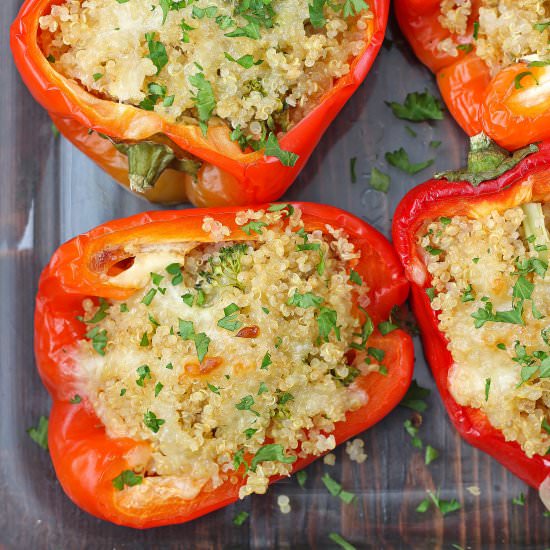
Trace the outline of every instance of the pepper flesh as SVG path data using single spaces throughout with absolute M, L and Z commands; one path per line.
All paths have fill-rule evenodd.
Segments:
M 49 426 L 49 449 L 58 478 L 67 495 L 79 506 L 92 514 L 115 523 L 141 528 L 184 522 L 236 501 L 242 481 L 234 485 L 228 481 L 211 492 L 201 492 L 193 501 L 174 498 L 129 510 L 118 505 L 112 479 L 131 467 L 125 457 L 145 444 L 126 438 L 111 439 L 83 395 L 79 404 L 70 404 L 75 392 L 75 366 L 67 350 L 83 337 L 86 329 L 75 317 L 81 312 L 83 299 L 90 296 L 124 300 L 136 289 L 106 284 L 106 274 L 124 258 L 117 251 L 129 243 L 144 245 L 163 243 L 212 242 L 212 238 L 201 229 L 203 216 L 211 216 L 231 229 L 232 234 L 223 240 L 248 240 L 252 239 L 235 224 L 236 207 L 219 209 L 151 212 L 107 223 L 62 245 L 51 259 L 40 280 L 35 316 L 35 350 L 39 373 L 53 400 Z M 406 301 L 408 287 L 396 254 L 387 240 L 363 221 L 337 208 L 305 203 L 294 203 L 301 209 L 306 231 L 326 230 L 326 223 L 345 230 L 350 240 L 362 254 L 355 268 L 370 290 L 367 311 L 375 325 L 388 319 L 392 308 Z M 398 404 L 410 384 L 414 360 L 414 352 L 410 336 L 398 328 L 383 337 L 376 329 L 368 343 L 385 351 L 389 375 L 362 375 L 355 380 L 369 395 L 368 404 L 347 414 L 345 421 L 337 423 L 334 433 L 337 445 L 378 422 Z M 295 461 L 293 471 L 301 469 L 317 457 L 309 456 Z
M 176 155 L 188 154 L 203 164 L 195 176 L 168 168 L 161 174 L 154 188 L 143 190 L 143 196 L 152 202 L 171 203 L 189 201 L 198 206 L 210 206 L 254 204 L 276 200 L 286 191 L 301 170 L 327 127 L 366 76 L 383 41 L 389 8 L 389 0 L 372 0 L 368 2 L 373 16 L 365 30 L 365 48 L 350 63 L 350 72 L 336 81 L 312 110 L 279 140 L 281 147 L 300 156 L 294 167 L 285 167 L 275 157 L 264 157 L 262 151 L 243 153 L 237 143 L 230 140 L 228 126 L 210 126 L 206 138 L 198 125 L 172 124 L 155 113 L 132 106 L 101 99 L 89 93 L 73 81 L 60 75 L 45 57 L 38 44 L 39 19 L 56 0 L 26 0 L 11 28 L 11 46 L 16 64 L 24 81 L 35 98 L 49 113 L 55 125 L 63 135 L 120 183 L 130 187 L 127 157 L 100 135 L 124 142 L 152 141 L 167 144 L 174 149 Z
M 451 182 L 440 179 L 433 179 L 415 188 L 406 195 L 396 209 L 393 226 L 393 242 L 405 270 L 405 274 L 411 283 L 411 297 L 412 307 L 420 327 L 426 356 L 430 365 L 441 397 L 454 426 L 467 441 L 492 456 L 512 472 L 533 487 L 540 487 L 550 472 L 550 458 L 538 454 L 529 459 L 516 441 L 505 441 L 502 432 L 491 425 L 483 412 L 478 409 L 459 405 L 450 394 L 448 375 L 453 362 L 445 335 L 439 330 L 438 313 L 432 309 L 426 289 L 431 287 L 431 279 L 416 241 L 418 233 L 426 222 L 442 217 L 465 216 L 476 219 L 487 216 L 495 209 L 501 211 L 533 202 L 548 201 L 550 197 L 550 141 L 539 144 L 539 150 L 518 162 L 512 169 L 495 179 L 484 181 L 476 187 L 465 181 Z
M 465 35 L 458 37 L 442 26 L 438 19 L 441 12 L 441 2 L 437 0 L 395 0 L 395 11 L 400 27 L 410 43 L 416 55 L 435 75 L 443 98 L 452 115 L 468 135 L 473 136 L 482 131 L 504 148 L 514 150 L 531 143 L 550 138 L 550 89 L 546 83 L 546 79 L 550 80 L 550 68 L 545 66 L 531 66 L 525 62 L 517 62 L 499 71 L 493 77 L 487 64 L 476 55 L 473 24 L 478 18 L 479 0 L 472 1 L 472 10 Z M 439 44 L 447 39 L 451 39 L 462 48 L 455 57 L 439 49 Z M 530 73 L 535 78 L 522 78 L 521 74 Z

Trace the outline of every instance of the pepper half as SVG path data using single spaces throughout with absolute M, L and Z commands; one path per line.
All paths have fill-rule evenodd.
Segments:
M 400 26 L 418 58 L 435 74 L 440 91 L 449 110 L 458 123 L 468 135 L 473 136 L 482 132 L 510 151 L 550 137 L 550 96 L 545 85 L 549 70 L 544 61 L 516 62 L 492 75 L 488 66 L 476 53 L 475 30 L 474 25 L 478 18 L 479 0 L 472 1 L 472 8 L 465 35 L 458 36 L 443 27 L 438 19 L 441 13 L 441 2 L 437 0 L 395 0 L 395 12 Z M 442 42 L 451 40 L 457 47 L 457 55 L 451 55 L 439 47 Z
M 242 152 L 238 144 L 230 139 L 230 130 L 226 125 L 211 126 L 205 137 L 198 125 L 170 123 L 155 113 L 132 106 L 98 98 L 56 71 L 44 55 L 38 43 L 39 19 L 56 2 L 52 0 L 26 0 L 11 28 L 11 46 L 16 64 L 24 81 L 35 98 L 49 113 L 55 125 L 63 135 L 120 183 L 144 196 L 150 201 L 168 204 L 189 201 L 198 206 L 214 206 L 238 204 L 255 204 L 279 199 L 297 176 L 330 123 L 365 78 L 383 41 L 389 8 L 389 0 L 371 0 L 369 4 L 373 16 L 364 32 L 366 44 L 362 52 L 351 61 L 349 73 L 337 80 L 312 110 L 279 140 L 281 148 L 300 156 L 294 166 L 284 166 L 276 157 L 265 157 L 263 151 Z
M 88 297 L 125 300 L 136 291 L 126 286 L 118 286 L 109 281 L 109 274 L 117 273 L 125 260 L 120 251 L 129 245 L 144 247 L 156 245 L 217 242 L 201 228 L 204 216 L 213 217 L 231 230 L 231 235 L 219 239 L 235 241 L 255 239 L 236 225 L 235 218 L 238 208 L 151 212 L 106 223 L 62 245 L 55 254 L 41 276 L 36 304 L 35 323 L 35 350 L 39 373 L 53 400 L 50 418 L 48 440 L 51 457 L 59 480 L 67 495 L 79 506 L 93 515 L 123 525 L 144 528 L 187 521 L 224 506 L 236 500 L 244 481 L 240 479 L 235 483 L 227 481 L 217 488 L 189 500 L 179 498 L 157 499 L 146 506 L 124 507 L 118 504 L 112 480 L 123 471 L 132 469 L 126 457 L 144 446 L 146 442 L 123 438 L 113 439 L 107 436 L 105 427 L 84 398 L 76 403 L 73 399 L 77 385 L 74 362 L 69 351 L 87 330 L 76 317 L 82 310 L 82 300 Z M 410 383 L 415 358 L 410 335 L 395 327 L 383 336 L 376 326 L 389 318 L 392 308 L 406 301 L 408 289 L 398 258 L 388 241 L 374 229 L 354 216 L 336 208 L 305 203 L 294 203 L 293 207 L 301 209 L 306 231 L 319 230 L 326 232 L 326 224 L 343 229 L 361 255 L 355 269 L 369 289 L 365 308 L 375 328 L 368 342 L 385 352 L 386 376 L 376 373 L 360 374 L 356 381 L 369 395 L 368 403 L 346 415 L 346 420 L 337 423 L 333 433 L 338 444 L 372 426 L 386 415 L 398 404 Z M 292 472 L 303 468 L 316 457 L 308 456 L 295 461 Z M 359 307 L 356 314 L 365 321 Z
M 511 208 L 539 201 L 547 201 L 550 196 L 550 143 L 546 142 L 536 146 L 531 146 L 511 156 L 481 135 L 474 138 L 467 170 L 446 173 L 411 190 L 397 207 L 393 225 L 393 242 L 404 266 L 406 276 L 412 284 L 411 295 L 412 306 L 421 330 L 425 353 L 432 370 L 439 392 L 452 422 L 464 439 L 492 456 L 512 472 L 533 487 L 540 488 L 550 474 L 550 458 L 536 453 L 530 459 L 516 441 L 506 441 L 502 432 L 491 425 L 485 413 L 479 409 L 460 405 L 450 392 L 450 370 L 454 363 L 447 338 L 439 327 L 438 312 L 431 307 L 432 276 L 426 266 L 426 252 L 418 243 L 419 234 L 424 231 L 427 222 L 441 219 L 450 224 L 452 216 L 463 216 L 478 221 L 496 211 L 502 213 Z M 498 335 L 499 325 L 495 323 L 492 330 Z M 467 297 L 462 302 L 471 301 L 475 298 Z M 427 252 L 438 254 L 441 250 Z

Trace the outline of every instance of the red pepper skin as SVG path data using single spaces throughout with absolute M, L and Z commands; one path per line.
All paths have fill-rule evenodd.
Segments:
M 473 217 L 485 216 L 495 209 L 501 211 L 528 202 L 550 199 L 550 142 L 540 144 L 540 151 L 527 157 L 512 169 L 497 179 L 484 182 L 475 188 L 466 182 L 452 183 L 442 180 L 431 180 L 416 187 L 407 194 L 396 209 L 393 225 L 393 242 L 405 270 L 405 274 L 411 283 L 411 303 L 422 334 L 424 349 L 442 399 L 451 420 L 458 431 L 469 443 L 489 454 L 529 485 L 538 488 L 550 473 L 550 459 L 539 455 L 529 459 L 516 442 L 505 441 L 501 431 L 494 428 L 481 410 L 459 405 L 453 398 L 449 390 L 448 375 L 453 359 L 447 348 L 447 339 L 438 327 L 437 313 L 432 309 L 426 291 L 431 285 L 431 278 L 422 260 L 416 240 L 417 233 L 425 222 L 443 216 L 451 217 L 458 215 Z
M 156 140 L 161 133 L 177 146 L 204 161 L 196 182 L 191 176 L 170 170 L 164 172 L 153 189 L 145 193 L 146 198 L 154 202 L 171 203 L 189 201 L 198 206 L 210 206 L 254 204 L 276 200 L 287 190 L 305 164 L 327 127 L 367 75 L 383 41 L 389 9 L 389 0 L 368 0 L 374 16 L 365 32 L 366 46 L 362 53 L 352 60 L 350 72 L 335 82 L 334 86 L 321 98 L 318 105 L 279 140 L 282 148 L 298 154 L 300 158 L 294 167 L 286 167 L 273 157 L 264 157 L 262 152 L 242 153 L 239 146 L 230 140 L 228 127 L 211 127 L 206 138 L 196 125 L 171 124 L 153 112 L 97 98 L 57 72 L 44 56 L 37 42 L 39 30 L 38 19 L 58 0 L 26 0 L 11 28 L 11 46 L 17 68 L 33 96 L 49 113 L 61 133 L 120 183 L 128 187 L 127 159 L 108 142 L 95 134 L 89 134 L 90 129 L 119 140 Z
M 395 12 L 401 29 L 410 43 L 416 55 L 435 75 L 443 98 L 452 115 L 468 135 L 473 136 L 482 131 L 504 148 L 514 150 L 535 142 L 550 138 L 550 93 L 544 89 L 535 91 L 539 77 L 546 71 L 546 67 L 527 67 L 527 63 L 514 63 L 492 76 L 486 63 L 476 55 L 473 34 L 473 24 L 478 18 L 479 1 L 472 2 L 472 13 L 469 19 L 468 29 L 465 37 L 455 37 L 437 21 L 440 14 L 440 0 L 395 0 Z M 474 48 L 470 52 L 462 51 L 455 58 L 437 48 L 442 41 L 449 38 L 454 39 L 457 44 L 470 45 Z M 531 72 L 537 79 L 528 76 L 520 77 L 525 72 Z M 518 88 L 516 82 L 516 77 L 521 79 Z
M 251 240 L 235 223 L 236 207 L 151 212 L 109 222 L 62 245 L 53 256 L 40 279 L 35 315 L 35 351 L 39 373 L 53 400 L 49 426 L 49 449 L 58 478 L 67 495 L 79 506 L 95 516 L 120 524 L 137 528 L 145 528 L 188 521 L 237 500 L 240 483 L 233 485 L 228 482 L 213 491 L 201 493 L 193 500 L 172 499 L 129 510 L 118 505 L 112 479 L 129 467 L 124 455 L 131 450 L 147 444 L 129 439 L 110 439 L 84 396 L 78 405 L 69 402 L 76 392 L 75 365 L 69 351 L 76 341 L 83 337 L 86 329 L 76 318 L 82 311 L 82 300 L 89 295 L 111 299 L 126 299 L 134 290 L 105 284 L 105 275 L 121 258 L 116 248 L 128 242 L 151 243 L 196 241 L 208 242 L 212 239 L 201 229 L 203 216 L 210 215 L 230 228 L 232 233 L 228 240 Z M 358 218 L 334 207 L 305 203 L 293 203 L 302 210 L 306 230 L 325 229 L 325 224 L 344 229 L 362 254 L 355 268 L 369 289 L 370 304 L 366 308 L 375 325 L 388 318 L 392 307 L 406 300 L 409 288 L 398 258 L 390 244 L 380 233 Z M 334 434 L 338 444 L 372 426 L 386 415 L 400 402 L 410 383 L 415 358 L 411 337 L 400 329 L 383 336 L 376 329 L 368 344 L 385 350 L 388 375 L 373 374 L 360 376 L 357 381 L 369 394 L 369 403 L 346 416 L 346 420 L 337 424 Z M 307 457 L 294 463 L 294 471 L 301 469 L 315 459 Z

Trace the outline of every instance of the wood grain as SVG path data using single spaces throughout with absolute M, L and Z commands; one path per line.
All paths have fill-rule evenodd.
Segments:
M 135 531 L 102 522 L 80 511 L 61 491 L 47 454 L 29 439 L 25 430 L 49 410 L 49 401 L 35 370 L 32 349 L 33 298 L 41 269 L 59 243 L 104 221 L 148 209 L 148 205 L 123 191 L 68 143 L 52 134 L 48 117 L 24 88 L 11 62 L 5 60 L 1 74 L 0 145 L 0 287 L 2 319 L 0 339 L 0 547 L 8 549 L 265 549 L 336 548 L 327 535 L 336 531 L 361 549 L 451 549 L 453 544 L 472 549 L 540 549 L 550 545 L 550 518 L 545 518 L 537 494 L 487 456 L 465 444 L 451 427 L 436 391 L 431 394 L 421 430 L 423 440 L 441 451 L 440 458 L 427 467 L 421 452 L 413 448 L 402 424 L 412 413 L 401 407 L 363 436 L 369 457 L 362 466 L 349 461 L 342 448 L 336 451 L 337 465 L 331 468 L 319 461 L 310 466 L 305 490 L 292 479 L 279 482 L 266 496 L 256 496 L 188 524 L 146 531 Z M 370 75 L 328 131 L 286 198 L 328 203 L 350 210 L 388 234 L 394 207 L 407 190 L 430 175 L 428 170 L 411 179 L 385 165 L 383 153 L 404 146 L 415 162 L 434 157 L 436 170 L 458 166 L 465 157 L 465 138 L 448 115 L 440 124 L 416 124 L 417 139 L 407 134 L 404 123 L 393 118 L 384 100 L 403 100 L 408 91 L 435 90 L 431 75 L 412 57 L 392 21 L 388 35 L 395 37 L 393 48 L 384 48 Z M 442 498 L 457 498 L 463 509 L 444 518 L 433 510 L 421 515 L 414 510 L 428 490 L 440 489 Z M 320 479 L 326 471 L 358 496 L 356 504 L 346 505 L 328 494 Z M 0 6 L 2 52 L 8 58 L 7 27 L 20 5 L 20 0 L 4 0 Z M 368 175 L 374 166 L 393 176 L 388 196 L 368 188 Z M 434 388 L 417 341 L 416 377 L 426 387 Z M 275 502 L 280 493 L 290 496 L 292 513 L 281 515 Z M 233 517 L 240 510 L 250 511 L 250 519 L 240 528 L 232 524 Z M 349 158 L 357 157 L 357 184 L 350 183 Z M 512 505 L 512 498 L 526 493 L 525 506 Z M 434 138 L 445 144 L 436 152 L 427 145 Z M 466 488 L 477 485 L 482 493 L 475 497 Z

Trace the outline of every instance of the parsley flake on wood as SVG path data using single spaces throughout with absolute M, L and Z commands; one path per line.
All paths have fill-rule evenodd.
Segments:
M 425 401 L 432 391 L 419 385 L 414 378 L 407 392 L 404 397 L 400 403 L 400 405 L 408 408 L 413 410 L 417 412 L 423 412 L 427 409 L 427 405 Z
M 301 488 L 304 488 L 306 480 L 307 480 L 307 473 L 305 470 L 301 470 L 296 473 L 296 479 L 298 483 Z
M 379 170 L 375 167 L 372 167 L 371 174 L 369 184 L 374 190 L 386 193 L 388 192 L 391 181 L 391 179 L 389 175 Z
M 417 163 L 411 163 L 408 154 L 403 147 L 393 152 L 387 152 L 385 155 L 387 162 L 391 165 L 401 170 L 410 175 L 414 175 L 435 163 L 433 158 L 426 161 Z
M 329 533 L 329 539 L 336 544 L 337 544 L 344 550 L 357 550 L 355 546 L 350 543 L 339 534 L 334 532 L 330 532 L 332 533 Z
M 427 445 L 425 451 L 425 464 L 428 465 L 430 464 L 439 457 L 439 451 L 430 445 Z
M 418 436 L 419 428 L 414 425 L 410 419 L 408 419 L 403 424 L 404 428 L 407 433 L 411 438 L 412 443 L 415 448 L 422 449 L 423 445 L 422 440 Z
M 242 526 L 249 516 L 249 513 L 245 511 L 240 511 L 233 519 L 233 524 L 236 526 Z
M 427 491 L 429 496 L 421 502 L 416 509 L 416 511 L 422 513 L 426 512 L 429 508 L 431 503 L 440 511 L 443 516 L 455 511 L 461 509 L 461 504 L 454 499 L 448 500 L 441 499 L 439 496 L 439 489 L 435 494 L 431 491 Z
M 427 91 L 421 92 L 415 92 L 407 94 L 404 104 L 400 104 L 396 102 L 385 102 L 391 108 L 394 115 L 398 118 L 415 122 L 431 120 L 443 120 L 443 114 L 441 101 Z
M 46 450 L 48 449 L 48 418 L 44 416 L 40 416 L 39 421 L 37 427 L 32 427 L 26 430 L 30 438 L 41 447 Z

